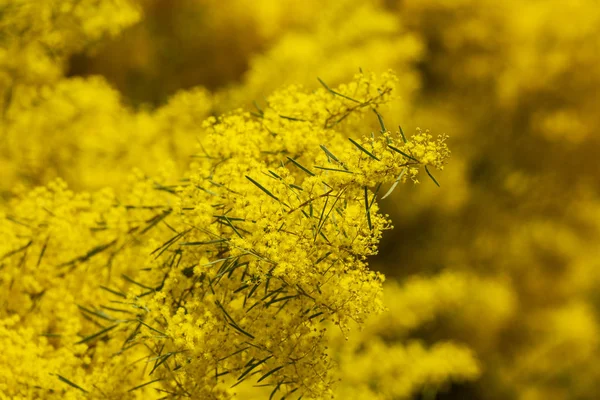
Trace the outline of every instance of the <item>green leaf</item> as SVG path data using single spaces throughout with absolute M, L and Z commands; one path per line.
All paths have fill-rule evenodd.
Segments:
M 228 321 L 228 324 L 241 333 L 253 339 L 255 338 L 254 336 L 241 328 L 229 314 L 225 309 L 218 299 L 215 303 L 222 311 Z
M 329 216 L 334 209 L 337 203 L 340 199 L 342 195 L 345 191 L 344 187 L 336 196 L 336 198 L 328 213 L 324 215 L 328 203 L 329 197 L 326 198 L 326 201 L 321 214 L 317 228 L 317 232 L 314 239 L 315 243 L 317 238 L 320 235 L 324 237 L 327 242 L 330 242 L 322 232 L 322 229 Z
M 187 230 L 179 233 L 164 243 L 159 247 L 150 253 L 150 255 L 152 255 L 162 249 L 164 249 L 163 251 L 167 249 L 175 242 L 193 229 L 191 228 Z M 162 253 L 162 251 L 161 251 L 157 257 L 159 257 Z
M 322 170 L 324 170 L 336 172 L 340 172 L 345 173 L 354 174 L 354 172 L 348 170 L 344 170 L 332 168 L 323 167 L 319 166 L 315 166 L 313 167 Z
M 283 301 L 298 297 L 298 295 L 290 295 L 279 298 L 275 298 L 266 303 L 265 302 L 265 306 L 269 306 L 272 304 Z
M 85 337 L 79 341 L 74 344 L 81 344 L 86 343 L 95 339 L 102 336 L 118 326 L 119 324 L 117 323 L 101 330 L 100 331 L 93 334 Z
M 1 261 L 13 255 L 25 250 L 33 244 L 33 240 L 30 240 L 28 243 L 21 247 L 15 250 L 9 252 L 4 255 L 5 256 L 0 257 L 0 261 Z
M 131 392 L 156 382 L 164 380 L 164 378 L 159 378 L 142 384 L 128 390 L 128 392 Z
M 253 104 L 260 114 L 261 118 L 264 114 L 264 112 L 258 104 L 256 100 L 253 100 Z
M 404 168 L 403 168 L 401 172 L 391 187 L 381 199 L 382 200 L 386 198 L 390 195 L 391 195 L 394 190 L 401 180 L 406 171 L 406 167 Z
M 73 265 L 79 262 L 84 262 L 88 260 L 94 256 L 106 250 L 111 247 L 117 243 L 117 239 L 115 239 L 108 243 L 97 246 L 88 251 L 85 255 L 77 257 L 67 262 L 58 265 L 58 267 L 64 267 Z
M 233 293 L 237 293 L 244 290 L 245 289 L 251 286 L 250 284 L 244 284 L 242 285 L 233 291 Z
M 162 335 L 162 336 L 169 337 L 167 334 L 161 331 L 156 329 L 139 319 L 136 321 L 145 326 L 151 330 Z
M 203 241 L 185 242 L 180 244 L 180 246 L 193 246 L 208 245 L 226 242 L 229 240 L 227 239 L 214 239 L 216 240 Z
M 285 291 L 285 286 L 284 288 L 283 286 L 279 288 L 269 292 L 264 295 L 265 296 L 261 298 L 261 301 L 263 301 L 269 298 L 270 297 L 276 296 L 278 294 L 282 292 L 287 293 L 287 291 Z M 265 293 L 268 289 L 268 286 L 267 289 L 266 288 Z
M 320 147 L 325 153 L 328 157 L 339 163 L 340 163 L 339 159 L 328 150 L 324 145 L 320 145 Z
M 175 352 L 170 352 L 166 354 L 158 356 L 156 360 L 155 364 L 152 369 L 149 373 L 148 375 L 151 375 L 157 368 L 168 360 L 171 356 L 184 352 L 185 351 L 177 351 Z
M 345 95 L 335 91 L 328 86 L 325 82 L 318 77 L 317 76 L 318 81 L 323 85 L 325 89 L 334 95 L 342 97 L 354 102 L 361 104 L 361 102 L 355 99 L 349 97 Z
M 411 159 L 417 162 L 419 162 L 419 160 L 403 152 L 397 148 L 390 145 L 388 145 L 388 149 L 389 148 L 394 151 L 402 155 L 407 158 Z
M 81 391 L 85 393 L 89 393 L 88 391 L 84 389 L 80 386 L 74 383 L 68 379 L 60 375 L 56 374 L 59 380 Z
M 155 226 L 161 221 L 169 215 L 171 214 L 172 210 L 166 210 L 162 212 L 162 213 L 155 216 L 149 220 L 148 219 L 149 224 L 140 232 L 140 235 L 142 235 L 151 229 Z
M 105 286 L 99 285 L 100 288 L 108 292 L 120 297 L 125 298 L 127 297 L 124 293 L 111 289 Z
M 279 366 L 269 371 L 260 378 L 257 382 L 258 383 L 262 381 L 271 375 L 280 370 L 285 367 L 283 366 Z
M 402 127 L 399 124 L 399 131 L 403 139 L 404 143 L 407 143 L 407 140 L 403 131 Z
M 115 321 L 116 319 L 100 311 L 91 310 L 83 306 L 79 305 L 77 305 L 79 309 L 90 314 L 103 319 L 110 321 Z
M 291 157 L 287 157 L 288 160 L 290 161 L 296 166 L 306 173 L 311 176 L 315 176 L 315 174 L 303 166 Z
M 298 118 L 283 115 L 279 115 L 279 117 L 285 119 L 289 120 L 294 121 L 306 122 L 306 120 Z
M 125 280 L 138 286 L 145 289 L 150 290 L 155 290 L 155 288 L 150 287 L 140 283 L 136 281 L 130 277 L 124 274 L 121 274 L 121 277 Z
M 271 393 L 269 399 L 270 400 L 272 400 L 275 394 L 279 389 L 283 382 L 284 381 L 280 381 Z
M 265 188 L 259 183 L 250 177 L 246 175 L 246 178 L 254 184 L 260 189 L 268 195 L 279 202 L 280 202 L 280 199 L 277 197 L 267 189 Z
M 279 180 L 284 180 L 280 177 L 282 176 L 280 176 L 274 172 L 270 170 L 269 169 L 269 173 L 274 177 Z
M 366 214 L 369 230 L 373 230 L 371 219 L 370 211 L 368 193 L 368 189 L 366 185 L 364 188 L 364 192 L 365 204 Z
M 48 236 L 45 241 L 38 258 L 37 265 L 39 267 L 41 263 L 43 257 L 47 248 L 48 243 L 50 238 L 50 236 Z
M 381 128 L 381 133 L 383 133 L 387 132 L 387 130 L 384 124 L 383 118 L 379 112 L 374 108 L 372 108 L 373 111 L 376 115 L 380 124 Z
M 246 376 L 253 370 L 257 367 L 261 365 L 274 356 L 271 355 L 255 363 L 249 365 L 249 367 L 236 379 L 239 381 L 241 380 Z
M 440 185 L 430 172 L 427 166 L 425 166 L 425 169 L 427 173 L 429 176 L 438 187 L 440 187 Z
M 223 361 L 224 360 L 240 353 L 250 348 L 250 346 L 248 346 L 236 351 L 233 353 L 227 356 L 220 358 L 219 361 Z
M 324 256 L 320 257 L 317 261 L 316 259 L 315 265 L 318 264 L 324 260 L 330 255 L 333 253 L 331 252 L 327 252 Z
M 323 312 L 320 312 L 313 314 L 307 318 L 310 320 L 312 320 L 312 319 L 317 317 L 325 313 Z
M 380 159 L 373 154 L 367 150 L 362 146 L 354 140 L 351 138 L 348 140 L 360 150 L 372 158 L 378 161 L 380 161 Z
M 254 336 L 243 329 L 236 324 L 230 322 L 229 325 L 233 327 L 233 328 L 237 330 L 241 333 L 253 339 L 255 339 L 255 336 Z

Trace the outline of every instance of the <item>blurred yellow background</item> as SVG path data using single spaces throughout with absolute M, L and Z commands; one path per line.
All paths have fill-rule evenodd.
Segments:
M 293 83 L 312 89 L 320 86 L 317 76 L 332 86 L 349 79 L 360 69 L 379 73 L 392 68 L 398 75 L 398 97 L 384 113 L 386 125 L 413 133 L 418 126 L 450 134 L 451 164 L 436 176 L 441 188 L 425 178 L 417 189 L 402 185 L 380 205 L 391 216 L 395 229 L 385 233 L 379 254 L 370 263 L 388 277 L 386 300 L 390 312 L 373 320 L 353 346 L 331 339 L 342 367 L 339 398 L 426 399 L 596 399 L 600 390 L 600 135 L 600 3 L 596 0 L 500 0 L 304 0 L 144 0 L 112 2 L 119 12 L 106 8 L 112 24 L 71 27 L 41 40 L 35 36 L 37 25 L 27 28 L 2 17 L 3 45 L 0 51 L 2 127 L 0 134 L 0 196 L 6 203 L 15 192 L 61 177 L 77 191 L 124 186 L 133 167 L 146 174 L 172 174 L 187 168 L 204 118 L 239 107 L 251 109 L 275 89 Z M 10 16 L 10 1 L 2 1 L 3 13 Z M 29 53 L 11 53 L 13 47 L 27 48 Z M 379 129 L 375 115 L 369 125 Z

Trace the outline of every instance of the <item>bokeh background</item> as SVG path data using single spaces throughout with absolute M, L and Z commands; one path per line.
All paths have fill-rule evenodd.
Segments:
M 370 263 L 388 276 L 387 301 L 390 311 L 364 330 L 354 344 L 335 344 L 345 382 L 340 398 L 487 399 L 595 399 L 600 391 L 600 146 L 600 2 L 596 0 L 333 0 L 325 2 L 313 0 L 147 0 L 104 2 L 113 24 L 99 29 L 94 22 L 38 37 L 48 23 L 46 16 L 27 27 L 1 22 L 3 48 L 0 52 L 2 124 L 0 136 L 0 196 L 5 203 L 15 192 L 62 177 L 75 190 L 89 190 L 127 185 L 126 175 L 135 167 L 147 174 L 172 173 L 186 169 L 204 118 L 239 107 L 251 109 L 273 90 L 291 83 L 318 88 L 317 76 L 332 85 L 349 80 L 360 69 L 377 72 L 393 69 L 399 77 L 397 98 L 384 114 L 387 127 L 402 126 L 407 133 L 421 127 L 449 135 L 453 158 L 445 171 L 435 174 L 441 188 L 424 179 L 418 187 L 402 186 L 380 204 L 396 227 L 384 236 L 380 253 Z M 4 15 L 12 12 L 9 2 L 1 2 Z M 60 29 L 76 22 L 66 19 Z M 373 115 L 372 130 L 379 128 Z

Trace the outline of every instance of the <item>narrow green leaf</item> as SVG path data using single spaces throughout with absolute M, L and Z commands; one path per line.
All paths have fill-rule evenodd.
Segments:
M 84 262 L 88 260 L 94 256 L 106 250 L 111 247 L 117 243 L 117 239 L 105 244 L 99 245 L 95 247 L 88 251 L 85 255 L 77 257 L 69 261 L 58 265 L 59 268 L 73 265 L 79 262 Z
M 116 319 L 100 311 L 97 311 L 91 310 L 83 306 L 79 305 L 77 305 L 80 310 L 87 313 L 106 320 L 111 321 L 115 321 Z
M 251 338 L 251 339 L 255 339 L 255 337 L 251 334 L 240 327 L 236 324 L 230 322 L 229 325 L 233 327 L 233 328 L 237 330 L 241 333 Z
M 369 209 L 372 208 L 373 205 L 376 199 L 376 197 L 380 190 L 382 185 L 382 182 L 381 182 L 377 185 L 370 202 L 369 205 Z
M 123 293 L 109 288 L 105 286 L 99 285 L 100 288 L 108 292 L 120 297 L 125 298 L 126 298 L 126 295 Z
M 279 389 L 283 382 L 284 381 L 282 381 L 277 384 L 277 385 L 271 393 L 269 397 L 269 400 L 272 400 L 275 394 Z
M 265 306 L 269 306 L 272 304 L 279 302 L 284 301 L 289 299 L 298 297 L 298 295 L 290 295 L 279 298 L 275 298 L 266 303 L 265 302 Z
M 320 257 L 317 261 L 316 259 L 315 265 L 318 264 L 324 260 L 330 255 L 333 253 L 331 252 L 327 252 L 324 256 Z
M 164 355 L 159 356 L 156 360 L 155 364 L 152 369 L 149 373 L 148 375 L 152 375 L 153 372 L 161 365 L 165 363 L 168 359 L 174 355 L 184 352 L 185 351 L 177 351 L 175 352 L 170 352 Z
M 366 214 L 369 230 L 373 230 L 371 219 L 370 211 L 368 193 L 368 189 L 366 185 L 364 188 L 365 205 L 366 213 Z
M 313 300 L 314 301 L 316 301 L 314 297 L 310 296 L 300 285 L 301 284 L 298 284 L 296 285 L 300 292 L 300 294 L 301 294 Z
M 339 118 L 334 122 L 330 124 L 326 124 L 325 127 L 326 129 L 330 129 L 334 127 L 345 119 L 352 114 L 350 113 L 352 112 L 347 112 Z
M 244 290 L 245 289 L 251 286 L 250 284 L 244 284 L 242 285 L 233 291 L 233 293 L 237 293 Z
M 0 257 L 0 261 L 1 261 L 13 255 L 25 250 L 32 245 L 33 241 L 34 240 L 30 240 L 28 243 L 21 247 L 15 250 L 9 252 L 4 255 L 5 256 Z
M 85 393 L 89 393 L 88 391 L 84 389 L 80 386 L 76 384 L 68 379 L 58 374 L 56 374 L 59 380 L 81 391 Z
M 440 187 L 440 185 L 434 177 L 430 172 L 427 166 L 425 166 L 425 169 L 427 173 L 429 176 L 438 187 Z
M 345 95 L 335 91 L 328 86 L 325 82 L 318 77 L 317 76 L 318 81 L 323 85 L 325 89 L 334 95 L 336 95 L 347 99 L 354 102 L 361 104 L 361 102 L 355 99 L 349 97 Z
M 224 360 L 240 353 L 250 348 L 250 346 L 248 346 L 236 351 L 233 353 L 227 356 L 220 358 L 219 361 L 223 361 Z
M 402 155 L 407 158 L 411 159 L 417 162 L 419 162 L 419 160 L 403 152 L 397 148 L 390 145 L 388 145 L 388 149 L 389 148 L 394 151 Z
M 384 124 L 383 118 L 379 112 L 374 108 L 372 108 L 373 111 L 376 115 L 380 124 L 381 128 L 381 132 L 383 133 L 387 132 L 387 130 Z
M 315 176 L 315 174 L 303 166 L 291 157 L 287 157 L 288 160 L 290 161 L 296 166 L 306 173 L 311 176 Z
M 260 283 L 257 283 L 251 288 L 249 294 L 248 292 L 247 298 L 251 298 L 260 285 L 262 283 L 258 282 Z
M 235 323 L 235 322 L 233 319 L 225 309 L 221 303 L 221 302 L 217 300 L 215 303 L 222 311 L 228 320 Z
M 227 239 L 214 239 L 216 240 L 203 241 L 185 242 L 180 244 L 180 246 L 193 246 L 208 245 L 226 242 L 229 240 Z
M 324 145 L 320 145 L 320 147 L 325 153 L 328 157 L 339 163 L 340 163 L 339 159 L 328 150 Z
M 403 139 L 404 143 L 407 143 L 407 140 L 403 131 L 402 127 L 399 124 L 399 131 Z
M 133 311 L 127 310 L 101 305 L 100 307 L 102 308 L 110 311 L 123 313 L 130 314 L 135 314 Z
M 406 166 L 401 172 L 391 187 L 381 199 L 382 200 L 386 198 L 390 195 L 391 195 L 394 190 L 401 180 L 406 171 Z
M 161 221 L 169 215 L 171 214 L 172 210 L 166 210 L 162 212 L 162 213 L 155 216 L 149 220 L 148 219 L 149 224 L 140 232 L 140 236 L 144 234 L 155 226 Z
M 150 290 L 155 290 L 155 288 L 150 287 L 140 283 L 136 281 L 130 277 L 124 274 L 121 274 L 121 277 L 125 280 L 138 286 L 145 289 Z
M 261 301 L 263 301 L 269 298 L 277 295 L 282 292 L 287 293 L 287 291 L 285 291 L 285 289 L 283 286 L 279 288 L 269 292 L 264 295 L 261 299 Z M 267 287 L 265 293 L 268 289 L 268 287 Z
M 271 170 L 269 170 L 269 173 L 274 177 L 279 180 L 282 180 L 282 178 L 277 174 Z
M 192 230 L 192 228 L 191 228 L 187 230 L 179 233 L 164 243 L 156 249 L 149 254 L 152 255 L 158 251 L 162 249 L 167 248 L 170 246 L 179 239 Z M 161 253 L 159 255 L 163 253 L 161 251 Z
M 218 193 L 212 191 L 204 188 L 198 185 L 195 185 L 196 188 L 205 192 L 213 196 L 219 196 Z
M 50 238 L 50 236 L 48 236 L 45 241 L 38 258 L 37 265 L 39 267 L 41 263 L 42 259 L 44 255 Z
M 260 114 L 261 116 L 264 115 L 264 112 L 258 104 L 256 100 L 253 100 L 253 104 Z
M 92 249 L 84 256 L 84 260 L 81 261 L 83 261 L 88 259 L 102 252 L 115 244 L 116 244 L 116 239 L 108 243 L 104 244 L 96 247 Z
M 283 115 L 279 115 L 279 117 L 285 119 L 289 120 L 294 121 L 306 122 L 306 120 L 298 118 Z
M 279 198 L 277 197 L 273 194 L 267 189 L 265 188 L 259 183 L 250 177 L 246 175 L 246 178 L 252 182 L 254 184 L 260 189 L 268 195 L 279 202 L 280 202 Z
M 315 236 L 315 241 L 316 243 L 317 236 L 321 235 L 329 244 L 329 241 L 325 235 L 323 234 L 322 229 L 329 216 L 333 210 L 334 210 L 337 203 L 340 199 L 342 195 L 345 191 L 345 189 L 342 189 L 336 196 L 336 198 L 331 208 L 325 217 L 323 218 L 325 210 L 327 207 L 328 202 L 329 198 L 327 198 L 323 209 L 321 213 L 321 215 L 317 229 L 317 233 Z
M 367 150 L 362 146 L 354 140 L 351 138 L 348 140 L 360 150 L 372 158 L 378 161 L 380 161 L 380 159 L 378 158 L 373 154 Z
M 354 172 L 348 170 L 344 170 L 332 168 L 323 167 L 319 166 L 315 166 L 313 167 L 321 170 L 325 170 L 335 172 L 340 172 L 345 173 L 354 174 Z
M 255 338 L 254 336 L 243 329 L 241 328 L 229 314 L 225 309 L 218 299 L 215 303 L 222 311 L 226 317 L 226 320 L 228 320 L 228 324 L 241 333 L 253 339 Z
M 310 320 L 312 320 L 312 319 L 317 317 L 325 313 L 323 312 L 320 312 L 313 314 L 307 318 Z
M 75 343 L 76 344 L 81 344 L 86 343 L 99 337 L 102 336 L 118 326 L 119 324 L 117 323 L 101 330 L 100 331 L 86 337 Z
M 146 386 L 156 382 L 164 380 L 164 378 L 159 378 L 142 384 L 128 390 L 128 392 L 131 392 Z
M 260 378 L 257 382 L 258 383 L 262 381 L 271 375 L 280 370 L 285 367 L 283 366 L 279 366 L 269 371 Z
M 136 321 L 145 326 L 149 329 L 153 331 L 162 335 L 162 336 L 169 337 L 167 334 L 161 331 L 156 329 L 139 319 Z
M 11 216 L 7 215 L 5 218 L 10 221 L 19 225 L 21 225 L 31 229 L 32 227 L 29 225 L 23 222 L 22 222 Z
M 222 371 L 224 372 L 217 373 L 215 374 L 215 378 L 229 374 L 232 371 Z
M 261 365 L 274 356 L 271 355 L 255 363 L 251 364 L 249 364 L 249 367 L 236 379 L 239 381 L 243 379 L 246 376 L 253 370 L 257 367 Z

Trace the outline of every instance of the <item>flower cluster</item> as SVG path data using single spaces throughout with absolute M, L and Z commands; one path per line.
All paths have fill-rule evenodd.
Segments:
M 396 182 L 408 168 L 412 177 L 420 167 L 441 168 L 450 154 L 443 140 L 435 142 L 427 134 L 417 133 L 415 141 L 401 133 L 392 134 L 385 129 L 379 109 L 391 98 L 396 78 L 390 73 L 380 76 L 360 74 L 350 83 L 333 88 L 326 86 L 309 93 L 296 86 L 277 92 L 255 113 L 236 111 L 205 121 L 198 154 L 184 178 L 174 181 L 168 176 L 132 177 L 129 190 L 76 194 L 59 181 L 13 199 L 2 219 L 1 269 L 3 346 L 12 348 L 6 358 L 26 354 L 24 368 L 3 370 L 3 390 L 13 396 L 64 396 L 64 392 L 94 396 L 151 396 L 158 393 L 199 398 L 228 398 L 234 395 L 236 385 L 250 379 L 271 387 L 272 392 L 318 398 L 333 392 L 333 360 L 327 351 L 327 331 L 335 327 L 348 336 L 351 325 L 381 311 L 382 275 L 369 270 L 365 257 L 375 254 L 383 231 L 391 226 L 387 218 L 379 212 L 376 200 L 383 185 Z M 367 114 L 376 125 L 379 116 L 381 132 L 366 138 L 354 135 Z M 172 101 L 189 103 L 183 94 Z M 168 119 L 168 110 L 157 113 Z

